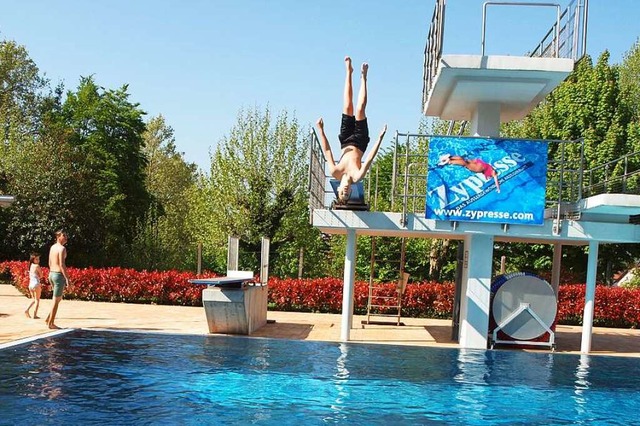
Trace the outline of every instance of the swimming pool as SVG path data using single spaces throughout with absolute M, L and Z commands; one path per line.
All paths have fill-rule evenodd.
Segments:
M 640 405 L 640 359 L 631 358 L 519 352 L 510 350 L 490 351 L 260 339 L 240 337 L 175 335 L 76 330 L 59 336 L 46 338 L 0 350 L 0 424 L 391 424 L 618 424 L 622 425 L 637 424 L 637 410 Z

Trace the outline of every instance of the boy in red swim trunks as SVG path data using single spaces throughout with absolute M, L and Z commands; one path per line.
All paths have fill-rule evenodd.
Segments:
M 354 116 L 352 80 L 353 70 L 350 57 L 345 57 L 346 74 L 344 92 L 344 100 L 341 128 L 339 138 L 341 145 L 342 156 L 336 165 L 324 129 L 323 118 L 318 118 L 317 125 L 320 135 L 320 141 L 329 169 L 330 175 L 341 181 L 338 190 L 338 202 L 345 203 L 349 198 L 352 184 L 362 179 L 366 174 L 379 148 L 387 129 L 385 124 L 371 152 L 362 164 L 362 158 L 370 140 L 368 126 L 365 111 L 367 100 L 367 80 L 368 64 L 363 63 L 361 69 L 361 83 L 356 111 Z

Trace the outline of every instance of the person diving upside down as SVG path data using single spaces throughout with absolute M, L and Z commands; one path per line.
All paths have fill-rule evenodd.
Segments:
M 330 175 L 341 182 L 338 188 L 338 202 L 344 204 L 349 199 L 352 184 L 361 180 L 367 173 L 379 148 L 387 129 L 387 124 L 383 126 L 378 139 L 364 162 L 362 160 L 370 140 L 367 120 L 365 110 L 367 102 L 367 81 L 368 63 L 362 63 L 361 70 L 360 88 L 354 116 L 352 78 L 353 70 L 351 59 L 348 55 L 344 60 L 346 71 L 343 101 L 344 101 L 340 133 L 339 138 L 341 145 L 342 156 L 336 165 L 330 146 L 324 131 L 324 123 L 322 117 L 318 119 L 317 126 L 320 136 L 320 143 L 329 167 Z

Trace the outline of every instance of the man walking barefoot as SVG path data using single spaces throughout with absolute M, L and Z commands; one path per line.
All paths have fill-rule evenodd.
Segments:
M 64 231 L 60 230 L 55 233 L 56 239 L 56 243 L 51 246 L 49 254 L 49 281 L 52 286 L 54 303 L 51 311 L 45 321 L 50 329 L 58 329 L 59 327 L 55 325 L 55 319 L 60 301 L 61 301 L 65 286 L 69 284 L 69 279 L 65 261 L 66 261 L 67 252 L 65 246 L 67 242 L 67 237 Z

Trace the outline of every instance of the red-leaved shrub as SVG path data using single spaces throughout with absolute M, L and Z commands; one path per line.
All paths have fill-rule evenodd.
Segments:
M 110 268 L 91 268 L 81 269 L 69 267 L 68 271 L 70 283 L 65 289 L 64 295 L 65 299 L 117 302 L 199 306 L 202 302 L 202 292 L 203 286 L 191 284 L 187 280 L 196 278 L 196 274 L 187 272 L 167 271 L 138 271 L 131 269 L 114 267 Z M 17 288 L 24 293 L 28 294 L 28 262 L 11 261 L 0 263 L 0 271 L 8 270 Z M 43 274 L 43 290 L 42 297 L 49 299 L 52 295 L 52 289 L 48 282 L 48 268 L 42 266 Z
M 138 271 L 122 268 L 69 268 L 70 284 L 65 290 L 65 298 L 72 299 L 117 302 L 202 306 L 202 286 L 191 284 L 187 280 L 197 277 L 194 273 L 170 271 Z M 294 279 L 271 277 L 269 281 L 269 307 L 273 310 L 332 313 L 342 313 L 343 281 L 339 278 Z M 597 285 L 594 312 L 594 324 L 599 326 L 616 327 L 640 327 L 640 289 L 629 289 Z M 408 284 L 402 300 L 402 317 L 451 318 L 455 288 L 453 283 L 420 282 Z M 563 284 L 559 288 L 557 324 L 581 324 L 584 310 L 585 284 Z M 0 262 L 0 276 L 9 276 L 23 293 L 28 293 L 28 263 L 15 261 Z M 354 313 L 366 314 L 369 288 L 367 281 L 356 281 L 354 288 Z M 392 297 L 388 299 L 377 299 L 376 304 L 390 306 L 395 304 L 396 283 L 377 284 L 375 295 Z M 51 289 L 47 281 L 48 269 L 43 267 L 43 297 L 51 298 Z M 396 312 L 382 307 L 377 312 Z

